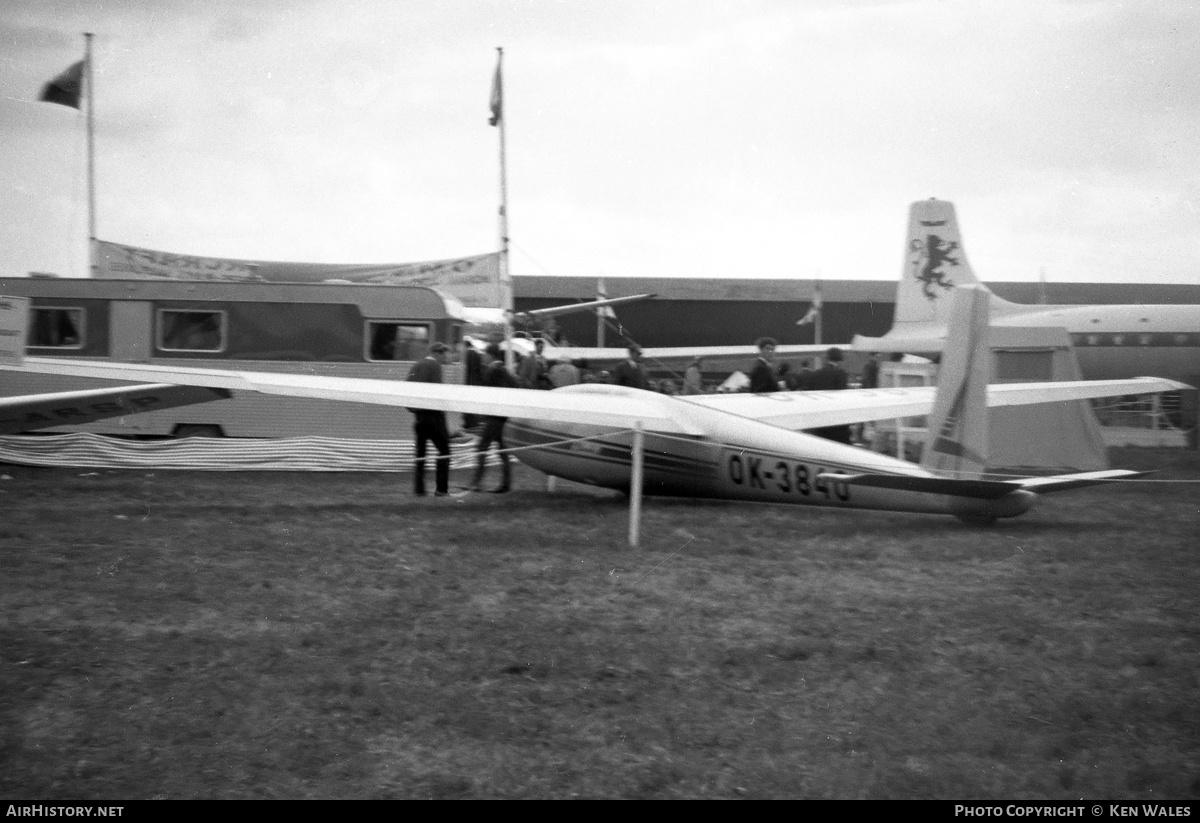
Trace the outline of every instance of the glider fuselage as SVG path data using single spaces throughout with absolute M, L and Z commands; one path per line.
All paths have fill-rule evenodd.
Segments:
M 703 434 L 675 435 L 648 433 L 644 435 L 643 491 L 647 494 L 926 513 L 988 518 L 1016 516 L 1026 511 L 1037 495 L 1017 489 L 998 499 L 980 499 L 916 491 L 862 487 L 828 477 L 832 474 L 886 474 L 926 479 L 935 476 L 913 463 L 801 432 L 795 432 L 695 404 L 684 399 L 658 395 L 659 401 L 672 407 L 672 413 Z M 599 426 L 515 419 L 509 421 L 506 439 L 522 462 L 550 475 L 588 484 L 626 491 L 631 487 L 633 431 Z M 562 389 L 610 394 L 633 391 L 609 386 L 592 385 Z

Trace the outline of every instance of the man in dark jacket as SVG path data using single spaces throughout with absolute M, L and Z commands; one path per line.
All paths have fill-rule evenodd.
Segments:
M 864 365 L 860 382 L 861 388 L 867 389 L 872 388 L 877 388 L 879 384 L 880 362 L 879 360 L 880 356 L 878 352 L 872 352 Z
M 642 353 L 640 346 L 634 343 L 627 345 L 627 359 L 617 364 L 612 373 L 612 382 L 617 385 L 621 385 L 645 390 L 649 390 L 649 383 L 645 369 L 641 362 Z
M 467 340 L 463 358 L 464 381 L 465 385 L 482 385 L 484 358 L 474 346 Z M 464 429 L 473 431 L 480 423 L 478 415 L 464 413 L 462 417 Z
M 843 359 L 843 353 L 839 348 L 833 347 L 826 352 L 824 365 L 815 371 L 810 378 L 810 389 L 815 390 L 839 390 L 846 389 L 848 384 L 848 374 L 839 366 Z
M 812 373 L 809 383 L 810 390 L 842 390 L 848 387 L 848 375 L 840 366 L 844 354 L 839 348 L 834 347 L 827 350 L 824 366 Z M 849 425 L 838 425 L 812 429 L 809 433 L 838 442 L 847 444 L 851 444 L 851 429 Z
M 760 354 L 755 362 L 749 375 L 750 382 L 749 392 L 756 393 L 774 392 L 778 390 L 778 381 L 774 364 L 774 355 L 777 343 L 774 338 L 764 337 L 755 342 Z
M 449 435 L 445 412 L 438 410 L 408 409 L 414 416 L 414 430 L 416 445 L 414 467 L 414 493 L 419 496 L 425 495 L 425 459 L 428 445 L 431 441 L 438 453 L 435 464 L 435 496 L 444 496 L 448 494 L 450 459 Z M 407 379 L 415 382 L 442 383 L 442 366 L 448 362 L 450 350 L 446 344 L 438 342 L 432 344 L 426 357 L 414 364 Z
M 469 489 L 477 492 L 482 490 L 482 484 L 486 468 L 487 453 L 492 443 L 496 444 L 501 462 L 502 476 L 500 485 L 490 491 L 494 493 L 507 493 L 511 487 L 511 457 L 507 452 L 503 437 L 503 430 L 508 418 L 499 416 L 484 416 L 482 433 L 476 447 L 477 461 L 475 474 Z M 493 387 L 520 388 L 522 383 L 505 368 L 503 352 L 498 344 L 492 343 L 487 347 L 485 359 L 489 360 L 483 371 L 483 385 Z

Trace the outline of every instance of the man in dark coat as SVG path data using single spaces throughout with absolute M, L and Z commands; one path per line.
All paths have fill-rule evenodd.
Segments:
M 863 389 L 877 388 L 879 384 L 880 363 L 879 360 L 880 356 L 878 352 L 872 352 L 869 357 L 863 368 L 860 385 Z
M 842 390 L 848 387 L 848 375 L 839 365 L 843 359 L 843 352 L 834 346 L 827 351 L 824 366 L 812 373 L 809 381 L 809 389 L 814 390 Z M 851 428 L 848 424 L 811 429 L 809 433 L 838 442 L 847 444 L 851 444 Z
M 464 384 L 469 385 L 482 385 L 483 377 L 483 357 L 477 349 L 468 341 L 465 345 L 465 350 L 463 359 L 464 373 Z M 473 431 L 480 423 L 478 415 L 464 413 L 462 417 L 464 429 Z
M 438 453 L 435 464 L 435 497 L 448 495 L 450 460 L 449 434 L 445 414 L 441 410 L 408 409 L 414 416 L 414 431 L 416 443 L 414 470 L 414 493 L 419 496 L 425 495 L 425 459 L 428 445 L 431 441 Z M 450 350 L 446 344 L 438 342 L 432 344 L 426 357 L 414 364 L 407 379 L 415 382 L 442 383 L 442 366 L 448 362 Z
M 496 444 L 501 462 L 502 474 L 500 485 L 490 491 L 494 493 L 507 493 L 511 487 L 511 457 L 507 452 L 503 437 L 503 430 L 508 418 L 499 416 L 484 416 L 482 433 L 476 447 L 477 461 L 475 474 L 469 489 L 477 492 L 482 490 L 482 483 L 486 469 L 487 453 L 492 443 Z M 493 387 L 518 388 L 522 385 L 518 380 L 505 366 L 503 352 L 498 344 L 492 343 L 487 348 L 485 356 L 489 361 L 483 371 L 483 385 Z
M 848 382 L 848 375 L 839 365 L 843 359 L 843 353 L 839 348 L 833 347 L 828 350 L 825 356 L 825 361 L 822 367 L 814 372 L 810 379 L 810 389 L 815 390 L 841 390 L 847 388 Z
M 645 368 L 641 362 L 642 353 L 639 345 L 631 343 L 627 347 L 627 358 L 616 365 L 612 373 L 612 382 L 617 385 L 626 386 L 645 390 L 649 390 L 649 383 Z
M 774 392 L 778 390 L 778 379 L 774 365 L 774 355 L 777 343 L 774 338 L 762 337 L 755 343 L 761 355 L 756 359 L 749 375 L 750 382 L 749 392 L 756 393 Z

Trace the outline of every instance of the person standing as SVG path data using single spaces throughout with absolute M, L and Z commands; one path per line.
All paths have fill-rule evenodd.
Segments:
M 414 416 L 415 451 L 414 472 L 414 495 L 425 496 L 425 461 L 428 445 L 431 441 L 438 454 L 435 464 L 435 496 L 444 496 L 448 494 L 450 460 L 450 438 L 444 410 L 408 409 Z M 446 344 L 438 342 L 432 344 L 426 357 L 414 364 L 407 379 L 414 382 L 442 383 L 442 366 L 448 362 L 450 350 Z
M 860 379 L 860 387 L 864 389 L 873 389 L 878 387 L 880 370 L 880 353 L 871 351 L 863 367 Z M 851 435 L 854 441 L 868 446 L 873 439 L 874 424 L 865 422 L 854 425 Z
M 840 366 L 844 354 L 839 348 L 833 347 L 826 352 L 824 365 L 812 373 L 810 380 L 810 390 L 842 390 L 848 387 L 848 375 Z M 810 433 L 834 441 L 847 444 L 851 444 L 851 427 L 847 424 L 810 429 Z
M 484 415 L 483 420 L 483 430 L 476 447 L 477 457 L 476 470 L 469 490 L 477 492 L 481 491 L 486 468 L 487 451 L 494 442 L 499 452 L 502 473 L 500 485 L 490 491 L 494 493 L 508 493 L 511 487 L 511 457 L 507 452 L 503 437 L 503 431 L 507 421 L 506 417 Z M 520 383 L 505 366 L 502 350 L 498 344 L 492 343 L 487 348 L 485 356 L 489 361 L 483 370 L 483 385 L 491 387 L 520 388 Z
M 463 360 L 464 368 L 464 385 L 482 385 L 483 371 L 483 357 L 470 341 L 466 341 Z M 462 418 L 464 430 L 473 431 L 479 426 L 479 415 L 463 413 Z
M 840 348 L 832 347 L 826 353 L 822 367 L 814 371 L 810 379 L 811 389 L 816 390 L 839 390 L 846 389 L 848 385 L 848 374 L 839 366 L 843 359 L 843 354 Z
M 612 373 L 612 381 L 615 384 L 649 391 L 649 383 L 645 368 L 641 362 L 642 352 L 640 347 L 635 343 L 630 343 L 627 347 L 627 358 L 616 365 Z
M 682 390 L 682 395 L 696 395 L 704 393 L 702 369 L 703 365 L 701 358 L 697 358 L 690 363 L 685 371 Z
M 861 377 L 861 388 L 867 389 L 872 388 L 877 388 L 879 384 L 880 365 L 878 352 L 872 352 L 864 365 Z
M 547 365 L 544 355 L 545 341 L 539 338 L 534 341 L 535 351 L 527 355 L 521 361 L 518 367 L 518 375 L 525 388 L 536 389 L 547 389 L 552 388 L 546 378 Z
M 791 374 L 792 380 L 790 386 L 790 390 L 797 391 L 806 391 L 812 389 L 812 377 L 816 372 L 811 359 L 804 359 L 801 363 L 801 367 L 798 372 Z
M 774 338 L 764 337 L 755 342 L 760 353 L 754 364 L 749 375 L 750 383 L 748 390 L 752 393 L 761 393 L 774 392 L 778 390 L 777 376 L 773 363 L 777 342 Z

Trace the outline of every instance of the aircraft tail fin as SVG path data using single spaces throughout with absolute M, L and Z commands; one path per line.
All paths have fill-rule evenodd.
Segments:
M 939 373 L 933 409 L 928 420 L 928 433 L 921 464 L 927 470 L 941 475 L 962 479 L 980 478 L 987 461 L 988 451 L 987 393 L 991 367 L 988 339 L 988 291 L 978 287 L 960 287 L 953 290 L 951 323 Z
M 895 304 L 895 324 L 924 323 L 948 323 L 951 313 L 951 295 L 955 286 L 976 286 L 987 291 L 974 272 L 967 259 L 953 203 L 934 199 L 914 202 L 910 207 L 908 229 L 905 242 L 904 261 Z M 988 292 L 990 299 L 998 308 L 1009 304 Z

